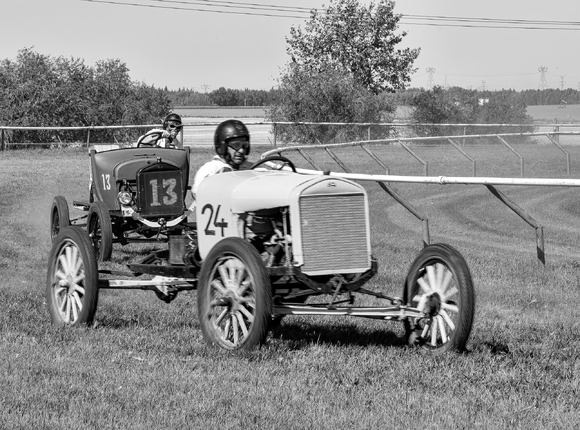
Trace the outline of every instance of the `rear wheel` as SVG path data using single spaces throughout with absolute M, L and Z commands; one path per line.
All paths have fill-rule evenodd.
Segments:
M 61 230 L 70 225 L 70 218 L 68 204 L 65 197 L 59 195 L 54 198 L 52 203 L 51 210 L 51 219 L 50 223 L 51 229 L 51 241 L 55 242 L 54 241 L 57 236 Z
M 404 291 L 404 295 L 407 305 L 416 308 L 425 313 L 425 318 L 412 318 L 405 321 L 406 334 L 409 344 L 421 346 L 433 352 L 441 352 L 449 350 L 463 351 L 470 334 L 474 315 L 475 297 L 472 279 L 467 264 L 459 252 L 454 248 L 445 244 L 435 244 L 424 248 L 415 259 L 408 274 Z
M 252 245 L 242 239 L 233 237 L 224 239 L 213 248 L 203 262 L 198 283 L 198 310 L 202 334 L 208 344 L 231 350 L 252 349 L 264 343 L 267 337 L 268 325 L 272 312 L 272 297 L 270 281 L 260 256 Z
M 87 218 L 87 231 L 93 245 L 98 261 L 102 262 L 110 260 L 112 253 L 113 236 L 110 213 L 106 205 L 101 201 L 91 203 Z
M 57 325 L 69 325 L 73 326 L 91 323 L 97 308 L 98 296 L 98 278 L 97 263 L 92 245 L 85 233 L 80 227 L 70 226 L 63 229 L 54 240 L 49 258 L 46 293 L 47 302 L 52 322 Z

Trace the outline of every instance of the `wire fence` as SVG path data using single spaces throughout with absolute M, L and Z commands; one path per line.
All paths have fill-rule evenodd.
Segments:
M 461 145 L 475 141 L 467 136 L 478 135 L 480 141 L 487 139 L 486 135 L 509 134 L 520 133 L 523 137 L 531 132 L 553 137 L 557 143 L 570 144 L 580 143 L 580 139 L 574 133 L 580 130 L 580 124 L 575 123 L 537 124 L 434 124 L 400 123 L 324 123 L 302 122 L 298 123 L 249 121 L 245 122 L 250 132 L 252 145 L 279 147 L 306 143 L 291 139 L 295 135 L 309 136 L 308 143 L 313 145 L 354 141 L 391 140 L 421 137 L 412 143 L 435 143 L 434 136 L 454 136 Z M 96 145 L 109 145 L 114 144 L 120 147 L 132 146 L 145 131 L 152 128 L 159 128 L 158 124 L 143 125 L 71 127 L 22 127 L 0 126 L 0 150 L 34 146 L 49 147 L 90 147 Z M 184 146 L 212 146 L 215 129 L 220 121 L 199 123 L 189 123 L 185 117 L 180 140 Z

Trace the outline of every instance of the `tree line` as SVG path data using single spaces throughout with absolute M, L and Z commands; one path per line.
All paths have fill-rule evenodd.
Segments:
M 194 89 L 182 88 L 173 91 L 169 90 L 168 94 L 171 100 L 172 106 L 266 106 L 270 105 L 275 98 L 277 93 L 275 89 L 268 90 L 242 89 L 244 90 L 221 87 L 217 89 L 206 93 L 199 92 Z
M 186 106 L 271 106 L 280 95 L 280 91 L 275 88 L 269 90 L 237 89 L 221 87 L 205 94 L 194 89 L 182 88 L 175 90 L 169 90 L 165 88 L 170 99 L 171 106 L 179 107 Z M 571 104 L 580 104 L 580 91 L 570 88 L 562 90 L 557 88 L 539 89 L 530 89 L 518 91 L 512 89 L 492 90 L 494 91 L 469 90 L 458 87 L 451 87 L 446 89 L 452 94 L 463 91 L 479 98 L 498 98 L 502 99 L 509 98 L 515 99 L 527 106 Z M 429 92 L 424 88 L 408 88 L 397 91 L 390 96 L 398 105 L 410 107 L 413 103 L 413 98 L 422 93 Z
M 456 93 L 462 91 L 477 95 L 480 98 L 509 98 L 516 99 L 521 103 L 527 106 L 546 105 L 575 104 L 580 104 L 580 91 L 570 88 L 562 90 L 553 88 L 543 89 L 530 89 L 519 91 L 511 89 L 506 89 L 490 91 L 472 90 L 463 89 L 458 87 L 451 87 L 446 89 L 451 93 Z M 419 94 L 428 91 L 423 88 L 410 88 L 397 93 L 397 102 L 402 105 L 410 106 L 414 97 Z
M 99 125 L 128 125 L 158 123 L 163 116 L 170 111 L 171 99 L 168 92 L 139 82 L 132 81 L 126 64 L 117 59 L 98 61 L 93 67 L 86 65 L 82 59 L 55 57 L 39 54 L 28 47 L 19 51 L 15 60 L 6 59 L 0 62 L 0 125 L 23 127 L 69 127 L 73 126 L 80 127 Z M 9 132 L 8 139 L 14 142 L 42 142 L 81 141 L 86 138 L 86 131 L 66 131 L 60 130 L 38 131 L 16 131 Z M 135 134 L 134 130 L 116 132 L 103 130 L 94 132 L 95 137 L 106 141 L 125 138 L 124 134 Z

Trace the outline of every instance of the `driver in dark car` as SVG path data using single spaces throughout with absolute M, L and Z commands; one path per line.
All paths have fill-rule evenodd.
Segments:
M 181 148 L 182 144 L 177 137 L 182 128 L 182 119 L 178 114 L 172 113 L 165 117 L 163 122 L 162 129 L 152 129 L 144 135 L 140 137 L 135 145 L 139 147 L 139 142 L 143 137 L 152 132 L 158 132 L 162 134 L 161 138 L 155 142 L 157 147 L 168 148 Z M 94 201 L 93 181 L 91 169 L 89 167 L 89 203 Z
M 194 199 L 198 187 L 201 181 L 207 177 L 222 172 L 237 170 L 248 170 L 253 164 L 247 160 L 250 150 L 250 135 L 248 129 L 240 120 L 230 119 L 220 123 L 216 129 L 214 136 L 214 146 L 216 154 L 212 160 L 202 165 L 196 173 L 192 187 L 192 192 Z
M 182 147 L 182 143 L 180 141 L 177 136 L 180 132 L 182 128 L 182 119 L 178 114 L 172 113 L 165 117 L 163 122 L 162 129 L 153 129 L 147 132 L 149 133 L 154 132 L 162 132 L 162 138 L 158 140 L 156 144 L 158 147 L 169 148 L 178 148 Z M 141 139 L 142 135 L 139 139 Z

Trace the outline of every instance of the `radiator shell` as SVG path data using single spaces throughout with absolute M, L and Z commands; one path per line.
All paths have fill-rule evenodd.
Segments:
M 302 196 L 299 201 L 299 207 L 301 223 L 301 238 L 300 243 L 302 250 L 302 272 L 309 275 L 316 275 L 340 273 L 346 274 L 364 272 L 370 268 L 370 255 L 365 194 L 357 194 L 338 194 Z M 296 232 L 292 237 L 296 238 Z
M 371 266 L 371 256 L 368 200 L 366 192 L 362 186 L 346 179 L 326 177 L 295 190 L 290 206 L 291 230 L 293 241 L 292 245 L 294 265 L 299 266 L 303 273 L 312 276 L 334 274 L 348 274 L 366 272 Z

